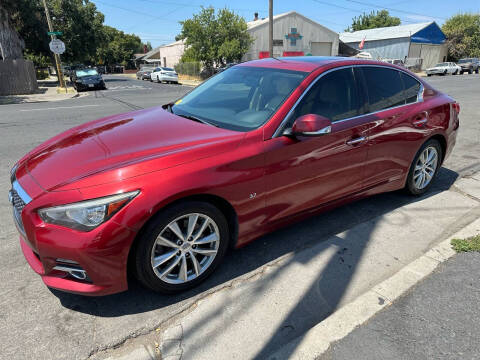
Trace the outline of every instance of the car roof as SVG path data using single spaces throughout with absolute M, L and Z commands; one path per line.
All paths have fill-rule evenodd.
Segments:
M 378 65 L 400 69 L 398 66 L 381 61 L 379 61 L 368 59 L 361 59 L 349 57 L 338 57 L 316 56 L 296 56 L 294 57 L 289 57 L 267 58 L 259 60 L 255 60 L 242 63 L 235 66 L 243 66 L 258 67 L 273 68 L 307 72 L 311 72 L 321 67 L 325 67 L 355 65 Z

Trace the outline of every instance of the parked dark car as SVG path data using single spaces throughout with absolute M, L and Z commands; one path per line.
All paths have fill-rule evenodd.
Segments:
M 102 77 L 95 68 L 91 68 L 76 70 L 72 74 L 71 79 L 73 86 L 77 91 L 81 91 L 91 89 L 106 89 L 105 83 Z
M 461 68 L 461 72 L 459 73 L 463 74 L 465 72 L 469 72 L 467 73 L 472 74 L 474 72 L 478 74 L 479 70 L 480 62 L 478 58 L 463 58 L 465 59 L 460 59 L 457 63 Z
M 455 146 L 460 107 L 454 99 L 430 86 L 425 80 L 398 66 L 370 60 L 308 56 L 304 57 L 256 60 L 239 64 L 211 78 L 177 101 L 149 109 L 110 116 L 78 126 L 48 140 L 24 156 L 13 168 L 10 175 L 12 186 L 9 196 L 24 256 L 48 287 L 84 295 L 105 295 L 127 290 L 132 274 L 146 287 L 164 293 L 182 291 L 197 285 L 214 271 L 230 248 L 238 248 L 263 235 L 307 216 L 378 193 L 403 189 L 413 195 L 420 195 L 429 190 L 442 164 Z M 240 261 L 238 256 L 230 256 L 228 261 Z
M 142 80 L 150 80 L 150 75 L 154 68 L 150 68 L 144 67 L 146 68 L 141 68 L 136 74 L 137 79 Z

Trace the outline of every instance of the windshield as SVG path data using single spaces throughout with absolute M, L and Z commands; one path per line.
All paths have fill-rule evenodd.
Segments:
M 97 70 L 93 69 L 85 69 L 81 70 L 77 70 L 76 72 L 76 76 L 79 77 L 87 76 L 98 75 L 98 74 Z
M 308 73 L 288 70 L 255 67 L 237 66 L 220 73 L 196 88 L 183 98 L 177 101 L 171 109 L 173 113 L 182 116 L 191 116 L 223 128 L 240 131 L 247 131 L 257 128 L 266 122 L 276 111 L 285 100 L 298 86 Z
M 472 62 L 473 59 L 462 59 L 457 62 L 461 63 L 467 63 Z
M 440 63 L 436 65 L 434 66 L 436 67 L 441 67 L 448 66 L 448 63 Z
M 174 69 L 172 68 L 163 67 L 162 69 L 165 71 L 174 71 Z

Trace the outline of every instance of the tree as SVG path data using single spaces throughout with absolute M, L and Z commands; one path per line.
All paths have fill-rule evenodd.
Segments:
M 458 14 L 453 16 L 446 21 L 442 27 L 442 30 L 447 37 L 447 43 L 449 55 L 450 58 L 455 61 L 461 58 L 468 57 L 480 57 L 480 15 L 476 14 L 470 14 L 466 13 L 464 14 Z
M 243 18 L 227 9 L 221 9 L 216 14 L 214 8 L 209 7 L 201 9 L 200 13 L 193 15 L 193 18 L 180 22 L 182 26 L 181 33 L 175 38 L 179 40 L 185 40 L 186 49 L 182 59 L 183 62 L 190 61 L 199 61 L 203 63 L 205 67 L 210 69 L 215 65 L 223 65 L 230 62 L 239 61 L 248 50 L 253 40 L 247 32 L 247 24 Z
M 25 45 L 23 40 L 22 40 L 17 32 L 14 28 L 10 23 L 6 10 L 5 11 L 0 3 L 0 60 L 21 58 L 23 50 Z
M 104 26 L 102 32 L 102 38 L 101 42 L 97 48 L 96 59 L 97 57 L 98 62 L 107 65 L 111 65 L 120 64 L 126 66 L 128 65 L 129 61 L 133 59 L 135 53 L 143 52 L 143 45 L 139 36 L 127 34 L 112 27 L 108 26 Z
M 373 11 L 369 14 L 363 13 L 362 15 L 353 18 L 351 26 L 346 29 L 347 32 L 369 29 L 385 27 L 396 26 L 401 24 L 401 20 L 397 17 L 390 16 L 389 12 L 386 10 L 379 11 Z
M 98 11 L 94 3 L 87 0 L 47 0 L 47 4 L 55 31 L 64 32 L 59 38 L 66 44 L 66 51 L 62 56 L 62 60 L 66 63 L 96 64 L 101 60 L 107 59 L 107 64 L 121 64 L 126 65 L 133 57 L 134 53 L 143 52 L 143 44 L 137 36 L 124 33 L 116 29 L 104 25 L 104 15 Z M 48 45 L 51 38 L 47 35 L 48 28 L 42 0 L 0 0 L 8 13 L 10 22 L 25 42 L 25 56 L 35 61 L 37 65 L 43 64 L 46 58 L 53 58 Z

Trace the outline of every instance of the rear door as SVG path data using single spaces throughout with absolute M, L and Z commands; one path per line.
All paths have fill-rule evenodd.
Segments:
M 370 187 L 403 179 L 409 171 L 410 163 L 424 138 L 422 128 L 428 120 L 428 115 L 419 104 L 421 100 L 421 84 L 414 78 L 406 73 L 392 68 L 377 66 L 362 66 L 357 69 L 363 76 L 365 87 L 365 91 L 368 95 L 368 105 L 371 118 L 370 129 L 368 133 L 368 151 L 364 185 Z
M 362 115 L 365 111 L 363 94 L 358 90 L 352 67 L 347 67 L 334 70 L 323 75 L 311 87 L 296 106 L 287 116 L 287 123 L 277 130 L 277 136 L 265 141 L 266 181 L 267 192 L 266 207 L 268 213 L 266 221 L 275 221 L 321 205 L 359 191 L 361 188 L 366 157 L 366 129 Z M 282 135 L 284 129 L 289 129 L 299 116 L 312 113 L 324 116 L 332 121 L 332 133 L 316 137 L 295 137 Z

